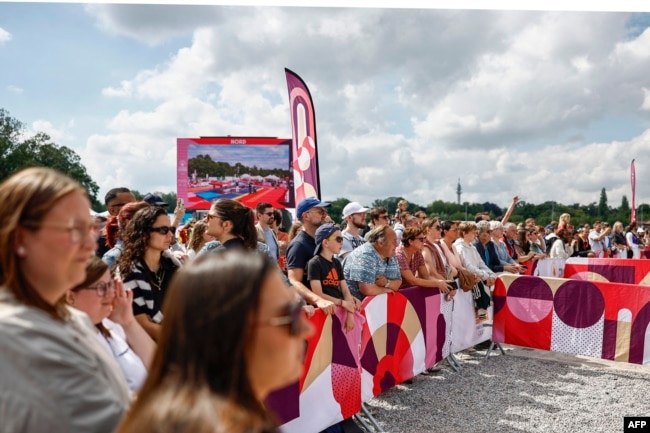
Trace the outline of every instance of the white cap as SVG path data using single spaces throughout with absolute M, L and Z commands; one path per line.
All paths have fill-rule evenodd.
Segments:
M 362 206 L 357 202 L 350 202 L 344 207 L 343 212 L 343 218 L 346 218 L 351 215 L 357 213 L 364 213 L 369 211 L 370 209 Z

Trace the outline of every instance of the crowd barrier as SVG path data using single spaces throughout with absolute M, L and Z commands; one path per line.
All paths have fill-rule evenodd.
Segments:
M 437 289 L 412 287 L 393 293 L 364 298 L 361 313 L 355 314 L 355 329 L 347 333 L 343 329 L 346 312 L 338 307 L 336 314 L 329 316 L 318 310 L 310 320 L 316 329 L 306 346 L 305 366 L 300 381 L 271 394 L 266 402 L 267 407 L 276 414 L 282 424 L 283 433 L 316 432 L 359 412 L 362 403 L 431 367 L 454 351 L 459 351 L 491 338 L 492 320 L 490 307 L 488 320 L 476 322 L 471 292 L 458 292 L 453 303 L 449 302 Z
M 501 343 L 640 364 L 650 364 L 650 287 L 610 282 L 501 274 L 494 288 L 494 306 L 488 310 L 488 320 L 478 321 L 475 316 L 471 292 L 458 291 L 453 302 L 449 302 L 435 289 L 413 287 L 391 294 L 368 297 L 363 301 L 361 313 L 355 313 L 355 328 L 349 333 L 344 332 L 345 311 L 340 307 L 334 315 L 326 315 L 320 310 L 310 319 L 316 330 L 307 343 L 304 372 L 299 382 L 271 394 L 266 403 L 268 408 L 279 417 L 282 433 L 302 433 L 317 432 L 359 412 L 363 403 L 432 366 L 449 355 L 489 339 Z M 547 260 L 547 272 L 556 272 L 564 266 L 564 259 Z
M 638 364 L 650 364 L 650 287 L 628 284 L 570 279 L 509 275 L 504 274 L 497 281 L 494 292 L 494 308 L 493 341 L 527 347 Z
M 593 280 L 615 282 L 629 284 L 635 284 L 650 285 L 650 260 L 628 259 L 596 258 L 571 258 L 567 260 L 565 267 L 565 277 L 568 278 L 584 280 Z

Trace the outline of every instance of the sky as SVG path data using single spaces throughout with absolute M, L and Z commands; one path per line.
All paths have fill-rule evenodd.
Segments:
M 617 2 L 605 11 L 554 11 L 498 9 L 420 9 L 405 1 L 380 8 L 207 5 L 0 2 L 0 107 L 25 124 L 28 133 L 45 132 L 58 144 L 74 149 L 100 188 L 99 199 L 112 187 L 125 186 L 144 193 L 176 191 L 176 139 L 204 136 L 266 136 L 288 138 L 292 137 L 284 67 L 298 73 L 310 89 L 315 107 L 321 195 L 326 201 L 342 197 L 369 205 L 377 198 L 400 196 L 424 206 L 436 200 L 456 201 L 456 187 L 460 178 L 463 202 L 492 202 L 507 208 L 513 196 L 535 205 L 549 200 L 565 204 L 597 202 L 604 186 L 611 206 L 620 206 L 623 194 L 631 201 L 630 162 L 636 159 L 637 204 L 650 202 L 650 116 L 650 14 Z

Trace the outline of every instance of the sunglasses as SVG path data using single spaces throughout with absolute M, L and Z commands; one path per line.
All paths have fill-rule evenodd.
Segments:
M 219 216 L 217 215 L 208 213 L 207 215 L 206 213 L 206 217 L 208 222 L 212 220 L 214 218 L 218 218 Z
M 272 216 L 275 214 L 272 212 L 266 212 L 268 213 L 264 213 L 264 215 L 268 216 Z
M 440 225 L 436 225 L 432 227 L 434 228 L 433 229 L 440 231 L 441 230 L 441 226 Z
M 267 324 L 273 326 L 280 326 L 289 325 L 290 335 L 292 336 L 296 336 L 300 335 L 303 329 L 302 321 L 304 316 L 303 308 L 306 304 L 304 299 L 300 298 L 299 300 L 292 303 L 287 306 L 287 315 L 279 317 L 272 318 L 268 320 Z
M 341 236 L 335 236 L 337 237 L 333 237 L 327 238 L 327 240 L 334 241 L 341 243 L 343 242 L 343 237 Z
M 172 235 L 174 235 L 176 230 L 176 227 L 170 226 L 162 226 L 160 227 L 155 227 L 151 228 L 150 232 L 156 232 L 162 235 L 166 235 L 171 232 Z
M 426 237 L 415 237 L 417 238 L 413 238 L 422 242 L 424 242 L 426 239 Z

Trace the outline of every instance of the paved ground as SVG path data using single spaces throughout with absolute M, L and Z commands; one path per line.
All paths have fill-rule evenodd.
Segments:
M 485 360 L 486 350 L 469 349 L 456 355 L 462 365 L 461 372 L 455 372 L 446 364 L 439 373 L 415 376 L 413 384 L 400 384 L 368 402 L 367 406 L 384 431 L 392 433 L 449 433 L 454 432 L 483 433 L 508 432 L 543 433 L 553 432 L 564 433 L 610 433 L 623 432 L 623 416 L 650 416 L 650 367 L 504 345 L 505 356 L 496 351 Z

